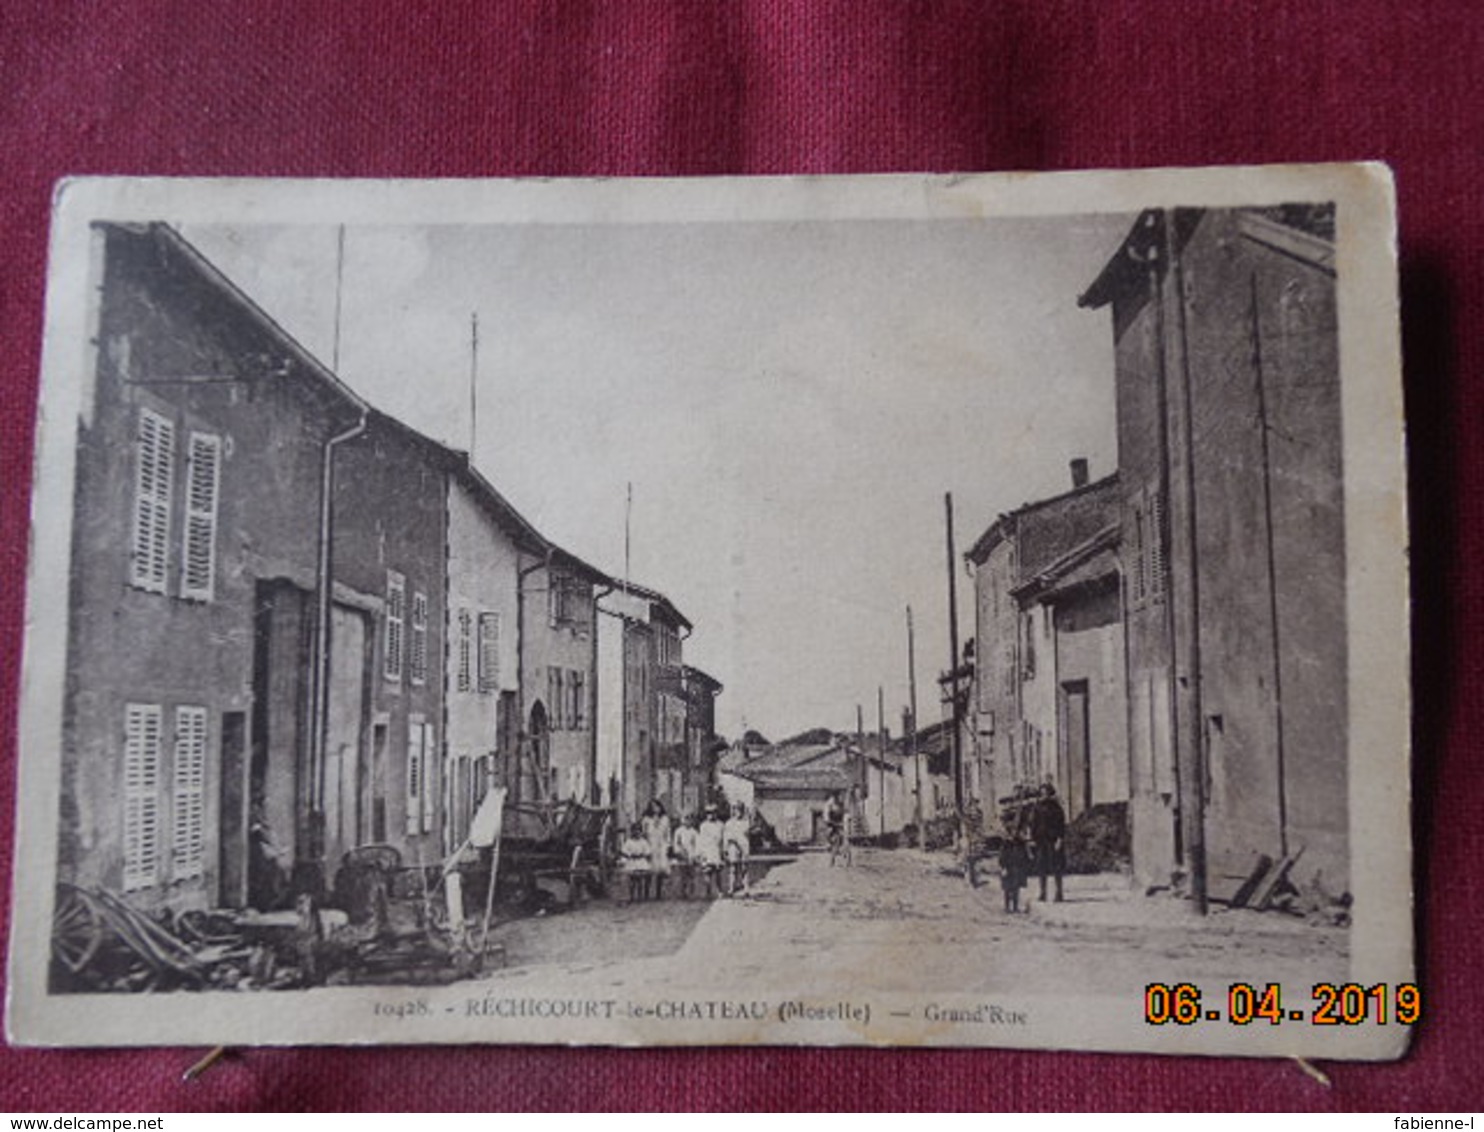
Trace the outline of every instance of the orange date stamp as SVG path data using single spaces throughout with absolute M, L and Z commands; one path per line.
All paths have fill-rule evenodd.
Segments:
M 1144 1021 L 1152 1026 L 1190 1026 L 1207 1021 L 1245 1027 L 1257 1023 L 1323 1026 L 1414 1025 L 1421 1019 L 1422 997 L 1415 983 L 1379 983 L 1368 986 L 1357 983 L 1316 982 L 1301 1002 L 1285 994 L 1282 986 L 1273 982 L 1261 986 L 1239 982 L 1230 984 L 1224 1000 L 1213 999 L 1193 983 L 1150 983 L 1145 988 Z

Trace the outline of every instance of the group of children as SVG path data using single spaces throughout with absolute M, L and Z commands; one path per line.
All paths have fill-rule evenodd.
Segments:
M 664 899 L 665 882 L 673 872 L 681 899 L 692 899 L 698 878 L 705 883 L 705 898 L 728 897 L 747 890 L 750 822 L 746 809 L 740 802 L 732 806 L 729 815 L 724 818 L 718 805 L 707 805 L 703 816 L 689 813 L 673 831 L 671 821 L 662 803 L 656 798 L 649 803 L 640 821 L 633 823 L 620 846 L 621 870 L 628 879 L 629 902 Z

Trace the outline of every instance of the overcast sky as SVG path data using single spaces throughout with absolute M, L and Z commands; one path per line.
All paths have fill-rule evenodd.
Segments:
M 732 737 L 746 724 L 776 739 L 811 726 L 853 727 L 857 702 L 874 725 L 876 687 L 883 684 L 892 731 L 906 702 L 905 606 L 915 609 L 920 717 L 938 719 L 935 675 L 949 663 L 943 492 L 954 493 L 959 556 L 1000 512 L 1070 487 L 1068 460 L 1085 455 L 1096 478 L 1115 468 L 1111 331 L 1107 314 L 1075 305 L 1132 223 L 1128 215 L 1030 219 L 346 228 L 338 372 L 364 398 L 451 447 L 470 449 L 471 314 L 478 312 L 476 464 L 545 535 L 617 577 L 624 571 L 624 485 L 633 482 L 632 579 L 665 592 L 696 626 L 684 656 L 722 681 L 718 726 Z M 183 234 L 327 365 L 335 358 L 337 228 L 187 226 Z M 972 581 L 959 566 L 961 636 L 972 636 Z

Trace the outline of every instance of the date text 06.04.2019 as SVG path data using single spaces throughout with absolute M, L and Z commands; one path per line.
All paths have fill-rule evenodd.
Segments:
M 1192 983 L 1148 983 L 1145 994 L 1145 1020 L 1148 1024 L 1188 1026 L 1207 1021 L 1242 1026 L 1258 1023 L 1344 1026 L 1414 1024 L 1421 1018 L 1422 1003 L 1420 989 L 1413 983 L 1363 985 L 1356 983 L 1336 984 L 1323 982 L 1314 984 L 1301 1005 L 1285 997 L 1282 986 L 1272 983 L 1259 987 L 1246 983 L 1231 983 L 1224 1000 L 1214 1001 Z

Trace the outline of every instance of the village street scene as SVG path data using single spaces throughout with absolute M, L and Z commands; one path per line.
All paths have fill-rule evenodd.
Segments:
M 1001 223 L 1002 230 L 763 225 L 713 241 L 683 225 L 619 232 L 380 231 L 322 225 L 307 233 L 99 221 L 80 373 L 50 993 L 283 991 L 361 985 L 762 986 L 781 972 L 812 991 L 1142 993 L 1145 984 L 1217 977 L 1297 985 L 1346 977 L 1351 924 L 1344 520 L 1333 207 L 1322 202 Z M 959 319 L 1009 343 L 998 362 L 966 343 Z M 399 351 L 452 340 L 452 361 L 407 361 Z M 604 274 L 619 263 L 645 307 Z M 668 277 L 679 263 L 698 265 L 690 286 Z

